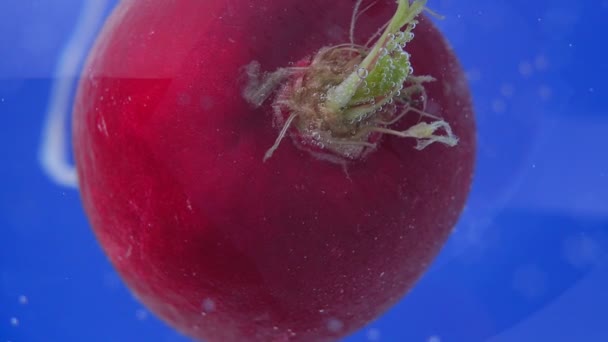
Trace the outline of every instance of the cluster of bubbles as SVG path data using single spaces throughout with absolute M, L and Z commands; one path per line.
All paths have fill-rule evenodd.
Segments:
M 379 77 L 374 72 L 362 67 L 357 67 L 356 72 L 357 76 L 363 81 L 360 86 L 360 95 L 366 97 L 371 94 L 373 90 L 377 94 L 379 89 L 386 95 L 392 95 L 389 97 L 399 96 L 402 89 L 405 78 L 409 75 L 413 74 L 414 70 L 410 62 L 410 54 L 404 50 L 405 46 L 415 37 L 412 31 L 416 24 L 414 21 L 403 31 L 388 34 L 386 44 L 378 49 L 379 58 L 377 62 L 377 70 L 381 73 Z M 364 99 L 371 105 L 375 105 L 375 100 L 373 97 Z

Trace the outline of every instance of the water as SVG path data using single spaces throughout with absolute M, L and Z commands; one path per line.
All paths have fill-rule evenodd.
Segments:
M 608 258 L 608 144 L 604 137 L 608 129 L 605 78 L 608 74 L 603 33 L 607 31 L 608 2 L 600 0 L 580 1 L 429 1 L 430 6 L 447 17 L 438 23 L 464 64 L 474 97 L 479 133 L 478 161 L 472 194 L 454 234 L 426 274 L 409 295 L 383 317 L 346 340 L 351 341 L 487 341 L 492 342 L 608 340 L 604 319 L 608 313 Z M 0 4 L 0 102 L 2 167 L 0 177 L 0 341 L 187 341 L 158 320 L 131 296 L 98 246 L 82 210 L 69 153 L 69 110 L 82 59 L 114 1 L 99 1 L 84 4 L 77 1 L 44 2 L 8 0 Z M 327 328 L 341 329 L 342 321 L 330 320 Z

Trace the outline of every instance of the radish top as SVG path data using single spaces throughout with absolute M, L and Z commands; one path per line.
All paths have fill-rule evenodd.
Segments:
M 253 61 L 247 67 L 249 82 L 244 91 L 244 98 L 257 108 L 278 88 L 273 104 L 276 123 L 282 128 L 273 146 L 267 152 L 263 160 L 270 158 L 293 125 L 296 129 L 289 133 L 297 146 L 312 153 L 316 157 L 341 164 L 362 158 L 376 149 L 383 134 L 417 139 L 417 149 L 423 149 L 436 141 L 454 147 L 459 140 L 452 132 L 450 125 L 439 117 L 425 112 L 426 100 L 425 83 L 434 81 L 433 76 L 414 76 L 409 54 L 405 50 L 408 43 L 414 39 L 414 30 L 418 22 L 416 18 L 426 9 L 426 0 L 398 0 L 396 12 L 387 24 L 370 38 L 370 42 L 379 35 L 373 46 L 358 45 L 353 42 L 322 48 L 307 62 L 295 67 L 281 68 L 272 73 L 261 76 L 259 62 Z M 431 120 L 420 122 L 403 131 L 394 130 L 389 127 L 411 112 Z M 359 10 L 362 0 L 358 0 L 355 5 L 351 27 L 351 40 Z

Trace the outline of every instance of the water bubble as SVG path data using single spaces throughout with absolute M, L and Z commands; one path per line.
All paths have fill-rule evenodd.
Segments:
M 398 89 L 396 93 L 395 94 L 396 97 L 400 97 L 401 95 L 401 89 Z
M 213 312 L 214 311 L 215 311 L 216 306 L 215 302 L 211 299 L 209 298 L 205 298 L 202 302 L 202 306 L 203 312 L 204 314 Z
M 379 52 L 381 57 L 386 57 L 384 56 L 388 55 L 388 50 L 385 48 L 383 47 L 379 49 Z
M 399 31 L 395 36 L 395 37 L 397 40 L 401 40 L 405 37 L 405 33 L 401 31 Z
M 441 338 L 439 336 L 433 335 L 435 336 L 430 336 L 427 341 L 428 342 L 441 342 Z
M 327 322 L 327 329 L 331 332 L 336 333 L 341 331 L 344 325 L 342 321 L 338 319 L 334 318 L 330 318 Z
M 366 95 L 370 94 L 371 92 L 370 88 L 368 87 L 364 87 L 363 89 L 363 93 Z
M 10 318 L 10 324 L 15 327 L 19 325 L 19 321 L 18 318 L 14 317 Z
M 371 328 L 367 333 L 367 339 L 370 341 L 379 341 L 381 335 L 379 330 L 375 328 Z
M 496 99 L 492 101 L 492 106 L 491 104 L 492 110 L 496 113 L 504 113 L 506 110 L 506 102 L 501 99 Z
M 389 33 L 388 36 L 387 36 L 390 41 L 393 41 L 395 39 L 395 35 L 393 33 Z
M 142 309 L 137 309 L 135 315 L 137 320 L 138 320 L 142 321 L 147 319 L 148 315 L 147 311 L 146 311 Z
M 357 75 L 362 79 L 366 79 L 369 73 L 367 69 L 365 68 L 361 68 L 357 69 Z
M 412 66 L 409 66 L 408 71 L 409 74 L 413 74 L 414 72 L 414 70 Z

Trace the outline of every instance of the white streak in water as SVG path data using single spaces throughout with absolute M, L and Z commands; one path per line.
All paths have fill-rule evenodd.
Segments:
M 43 170 L 53 181 L 59 185 L 75 188 L 78 186 L 75 168 L 69 161 L 69 145 L 67 132 L 69 113 L 71 109 L 71 95 L 78 77 L 79 68 L 85 58 L 89 44 L 94 38 L 98 28 L 104 20 L 104 13 L 109 0 L 97 0 L 95 1 L 85 1 L 72 35 L 68 41 L 61 54 L 53 76 L 55 80 L 51 89 L 50 98 L 42 133 L 42 139 L 39 151 L 39 160 Z

